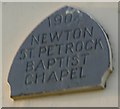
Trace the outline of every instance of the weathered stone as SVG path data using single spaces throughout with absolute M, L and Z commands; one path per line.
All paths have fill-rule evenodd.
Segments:
M 33 30 L 28 37 L 24 42 L 18 51 L 15 57 L 10 71 L 8 80 L 10 84 L 11 88 L 11 97 L 14 99 L 31 96 L 38 95 L 44 95 L 49 94 L 60 93 L 68 91 L 68 92 L 76 90 L 92 89 L 103 88 L 105 87 L 105 83 L 108 76 L 112 70 L 111 53 L 110 45 L 108 39 L 107 35 L 101 26 L 96 23 L 91 17 L 77 9 L 70 7 L 66 6 L 57 11 L 48 17 Z

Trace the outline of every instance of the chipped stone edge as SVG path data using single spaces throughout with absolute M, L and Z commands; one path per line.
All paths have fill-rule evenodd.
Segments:
M 104 74 L 101 79 L 101 84 L 100 84 L 104 89 L 106 86 L 106 82 L 109 76 L 113 71 L 113 66 L 112 62 L 113 56 L 111 45 L 109 38 L 107 34 L 101 25 L 98 23 L 98 24 L 102 30 L 105 36 L 106 40 L 108 44 L 109 52 L 109 57 L 110 61 L 108 69 L 105 73 L 104 71 Z M 96 22 L 95 19 L 94 21 Z
M 103 27 L 104 26 L 100 26 L 102 25 L 98 22 L 97 22 L 95 18 L 92 18 L 94 17 L 87 12 L 85 12 L 81 11 L 82 10 L 76 9 L 78 10 L 81 12 L 82 12 L 88 15 L 90 18 L 91 19 L 96 22 L 99 27 L 100 27 L 103 32 L 107 42 L 109 50 L 109 56 L 110 62 L 108 68 L 104 73 L 101 79 L 101 84 L 99 85 L 103 88 L 107 87 L 106 86 L 106 82 L 108 78 L 113 71 L 113 66 L 112 62 L 113 56 L 111 45 L 108 34 L 106 32 Z

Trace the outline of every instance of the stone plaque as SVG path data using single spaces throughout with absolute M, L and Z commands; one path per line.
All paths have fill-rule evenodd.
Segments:
M 67 6 L 65 6 L 52 14 L 48 17 L 42 22 L 32 31 L 19 49 L 15 57 L 9 73 L 8 81 L 11 87 L 11 97 L 14 99 L 33 96 L 44 95 L 67 92 L 95 89 L 103 89 L 105 86 L 106 80 L 108 76 L 112 70 L 111 55 L 111 50 L 109 41 L 107 35 L 101 26 L 94 21 L 95 20 L 85 13 L 77 9 Z

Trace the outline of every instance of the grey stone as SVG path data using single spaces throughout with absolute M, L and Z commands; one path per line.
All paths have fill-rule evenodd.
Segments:
M 67 6 L 65 6 L 52 14 L 48 17 L 42 22 L 31 32 L 18 51 L 15 57 L 9 73 L 8 81 L 11 87 L 11 96 L 13 99 L 17 99 L 26 97 L 59 93 L 76 91 L 96 89 L 103 89 L 105 86 L 106 80 L 108 76 L 112 70 L 111 50 L 109 41 L 107 35 L 101 26 L 94 21 L 95 20 L 85 13 L 77 9 Z

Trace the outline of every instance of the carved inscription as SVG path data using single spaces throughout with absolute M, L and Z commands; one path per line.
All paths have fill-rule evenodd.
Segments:
M 20 50 L 19 57 L 20 61 L 28 60 L 26 61 L 25 72 L 25 85 L 30 85 L 34 84 L 43 83 L 42 84 L 50 82 L 61 82 L 67 79 L 71 80 L 78 78 L 81 80 L 88 77 L 86 75 L 84 72 L 84 67 L 87 63 L 87 59 L 89 59 L 90 52 L 95 50 L 98 49 L 102 50 L 103 46 L 101 38 L 95 38 L 94 35 L 94 26 L 93 28 L 92 24 L 90 28 L 87 27 L 81 28 L 78 25 L 76 28 L 66 29 L 59 31 L 41 33 L 37 35 L 32 34 L 31 37 L 30 42 L 30 46 L 31 47 Z M 50 28 L 51 26 L 52 25 L 59 25 L 63 23 L 67 25 L 73 21 L 73 16 L 72 14 L 68 14 L 64 16 L 62 15 L 55 15 L 52 19 L 48 17 L 48 24 Z M 34 58 L 36 58 L 39 60 L 34 60 Z M 57 67 L 59 68 L 57 69 L 53 69 Z M 46 57 L 45 59 L 44 61 L 44 57 Z M 63 41 L 64 38 L 64 43 Z

